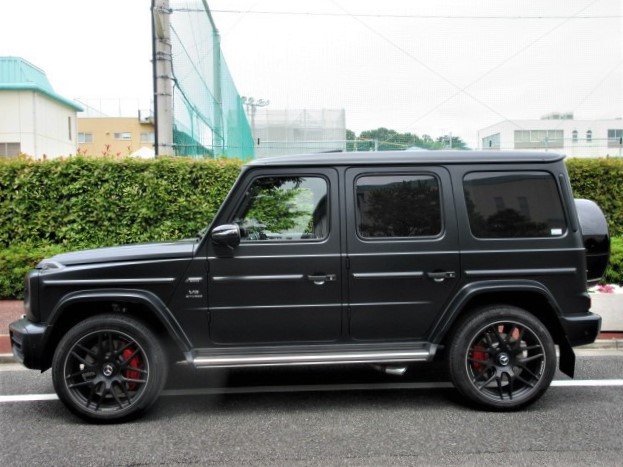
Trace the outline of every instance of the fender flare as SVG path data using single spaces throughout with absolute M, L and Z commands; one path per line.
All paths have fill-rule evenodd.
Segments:
M 143 305 L 147 307 L 164 327 L 169 335 L 182 352 L 188 357 L 192 349 L 192 344 L 179 323 L 171 311 L 159 297 L 153 293 L 145 290 L 135 289 L 97 289 L 95 290 L 83 290 L 66 294 L 54 307 L 47 320 L 49 327 L 44 338 L 43 348 L 47 348 L 47 343 L 55 324 L 60 318 L 68 307 L 74 304 L 101 301 L 115 301 L 135 303 Z
M 560 307 L 550 291 L 539 282 L 530 280 L 488 280 L 469 284 L 458 291 L 454 298 L 448 305 L 434 325 L 430 334 L 430 341 L 438 345 L 452 328 L 468 302 L 474 298 L 488 293 L 511 292 L 527 292 L 536 293 L 542 296 L 554 311 L 559 325 L 562 314 Z M 573 378 L 575 363 L 575 354 L 562 325 L 560 325 L 558 342 L 560 353 L 559 368 L 563 372 Z

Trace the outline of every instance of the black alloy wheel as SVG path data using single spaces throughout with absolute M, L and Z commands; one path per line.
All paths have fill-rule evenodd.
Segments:
M 166 380 L 167 362 L 161 346 L 152 331 L 140 322 L 129 317 L 118 315 L 100 315 L 81 322 L 73 328 L 63 337 L 56 350 L 53 362 L 53 379 L 56 392 L 68 408 L 78 415 L 91 421 L 107 422 L 124 421 L 138 416 L 153 404 L 158 397 Z
M 518 409 L 536 401 L 548 388 L 555 373 L 556 365 L 556 357 L 554 343 L 548 331 L 540 321 L 527 311 L 513 307 L 499 306 L 486 308 L 471 314 L 457 326 L 457 331 L 450 346 L 449 359 L 450 373 L 454 384 L 460 393 L 479 406 L 493 410 L 511 410 Z

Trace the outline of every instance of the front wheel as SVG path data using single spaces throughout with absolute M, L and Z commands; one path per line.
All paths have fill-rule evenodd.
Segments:
M 519 308 L 504 306 L 483 308 L 467 316 L 458 326 L 450 346 L 448 357 L 450 373 L 454 385 L 461 394 L 480 407 L 493 410 L 511 410 L 518 409 L 532 403 L 542 396 L 552 381 L 556 368 L 556 355 L 553 339 L 543 324 L 531 314 Z
M 134 418 L 142 413 L 156 401 L 165 383 L 168 370 L 165 354 L 154 333 L 142 323 L 130 317 L 110 314 L 92 317 L 72 327 L 61 340 L 55 352 L 52 365 L 52 376 L 55 389 L 60 399 L 72 412 L 90 421 L 107 422 L 119 422 Z

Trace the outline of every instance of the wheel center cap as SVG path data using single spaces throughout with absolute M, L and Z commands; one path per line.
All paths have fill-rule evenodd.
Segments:
M 104 376 L 109 377 L 114 373 L 114 365 L 110 363 L 106 363 L 102 368 L 102 372 Z
M 505 366 L 509 364 L 510 362 L 510 358 L 508 354 L 506 353 L 500 353 L 498 356 L 498 361 L 500 365 Z

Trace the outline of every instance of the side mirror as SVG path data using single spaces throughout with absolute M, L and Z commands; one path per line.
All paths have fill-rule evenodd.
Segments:
M 226 224 L 215 227 L 212 231 L 211 234 L 211 239 L 215 244 L 224 246 L 228 247 L 232 249 L 239 245 L 241 238 L 240 227 L 236 224 Z

